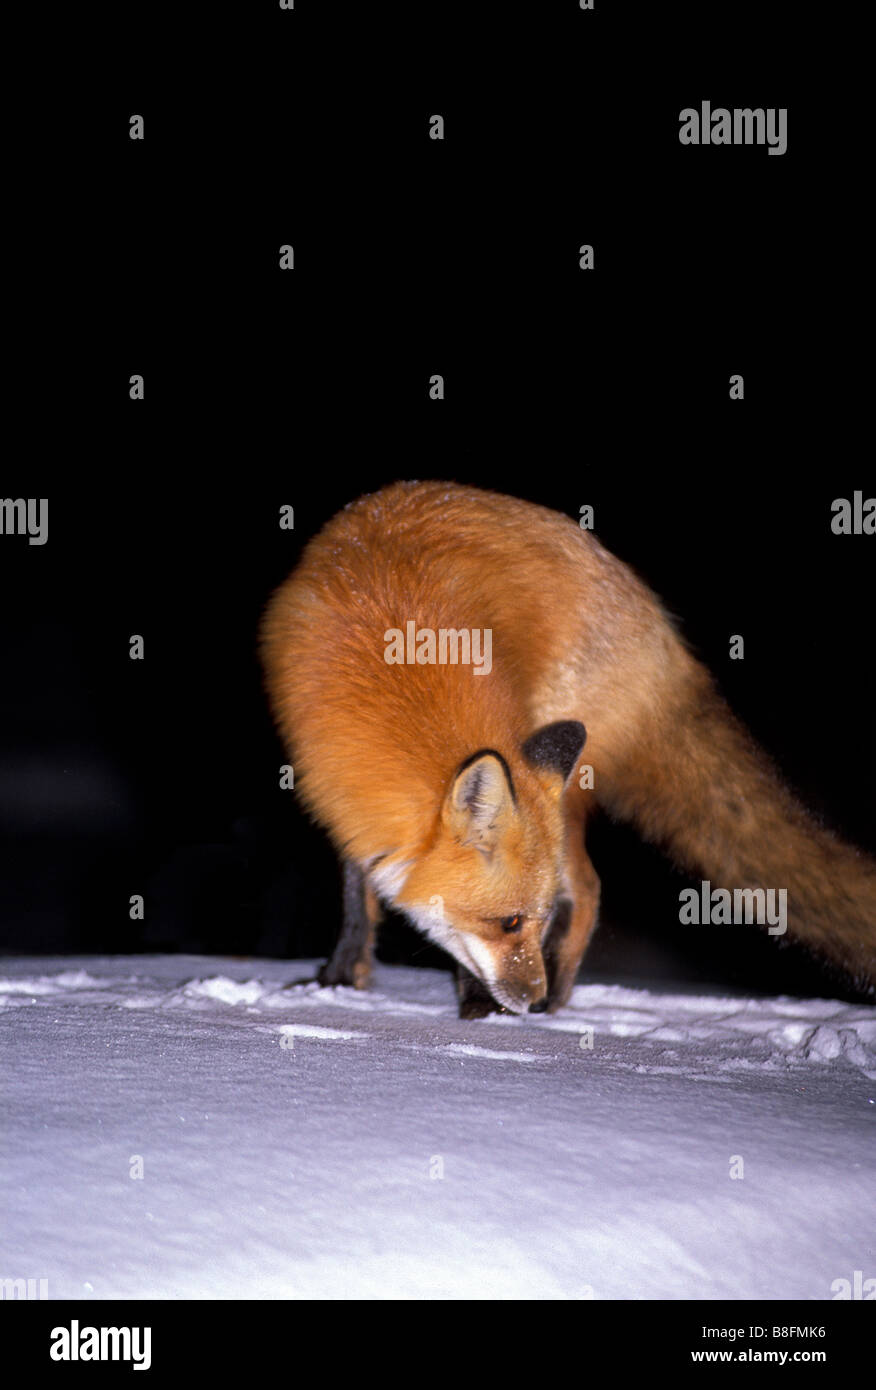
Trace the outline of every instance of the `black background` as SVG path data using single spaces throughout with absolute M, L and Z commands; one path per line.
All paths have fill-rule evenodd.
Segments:
M 49 498 L 49 544 L 1 536 L 0 947 L 31 952 L 190 950 L 293 957 L 326 954 L 339 924 L 339 878 L 326 840 L 277 785 L 283 754 L 265 709 L 254 647 L 259 612 L 308 539 L 344 502 L 398 478 L 442 478 L 494 487 L 577 516 L 582 503 L 595 505 L 597 536 L 655 587 L 735 708 L 813 810 L 863 848 L 875 851 L 872 622 L 874 539 L 831 534 L 831 500 L 876 492 L 854 421 L 866 379 L 846 320 L 860 290 L 859 189 L 846 157 L 853 120 L 809 61 L 819 41 L 792 12 L 738 6 L 706 21 L 695 9 L 616 5 L 373 7 L 298 3 L 292 13 L 268 5 L 204 12 L 191 31 L 161 6 L 114 17 L 111 49 L 78 76 L 62 122 L 35 101 L 20 117 L 39 134 L 42 214 L 21 209 L 22 257 L 39 277 L 8 377 L 25 429 L 3 475 L 3 495 Z M 832 990 L 809 964 L 748 928 L 680 928 L 677 874 L 628 830 L 602 822 L 592 832 L 592 856 L 603 881 L 603 917 L 586 968 L 616 978 L 709 980 L 726 987 L 801 993 Z M 788 107 L 788 149 L 680 146 L 678 112 L 707 99 L 714 105 Z M 396 920 L 384 936 L 384 958 L 439 964 L 443 958 Z M 128 919 L 130 894 L 146 896 L 145 921 Z M 730 634 L 745 636 L 745 661 L 728 660 Z M 130 634 L 144 635 L 146 660 L 128 660 Z M 596 270 L 579 270 L 580 244 L 595 246 Z M 295 532 L 278 529 L 280 505 L 295 507 Z M 131 114 L 145 117 L 145 141 L 127 138 Z M 145 400 L 128 399 L 131 374 L 145 375 Z M 431 374 L 445 376 L 446 400 L 429 400 Z M 278 270 L 282 244 L 295 246 L 295 271 Z M 729 377 L 744 375 L 745 401 L 729 400 Z M 447 122 L 444 142 L 428 138 L 433 113 Z

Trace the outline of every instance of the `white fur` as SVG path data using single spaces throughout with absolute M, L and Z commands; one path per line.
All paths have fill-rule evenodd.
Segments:
M 489 945 L 480 938 L 470 933 L 462 933 L 466 946 L 477 966 L 475 973 L 491 990 L 496 980 L 496 967 Z
M 481 981 L 493 994 L 497 1001 L 517 1014 L 525 1009 L 496 985 L 496 965 L 490 946 L 474 934 L 457 929 L 435 912 L 434 906 L 422 904 L 406 904 L 404 910 L 422 932 L 431 940 L 442 947 Z
M 472 938 L 469 934 L 458 931 L 436 911 L 433 904 L 406 904 L 403 910 L 412 918 L 419 930 L 431 940 L 446 950 L 456 959 L 474 974 L 480 977 L 480 971 L 467 947 Z
M 412 866 L 412 860 L 381 863 L 376 869 L 369 871 L 369 878 L 372 885 L 379 898 L 390 904 L 394 903 L 396 897 L 403 887 Z

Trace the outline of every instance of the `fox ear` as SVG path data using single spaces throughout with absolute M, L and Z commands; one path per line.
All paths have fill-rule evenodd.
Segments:
M 535 732 L 523 743 L 521 751 L 528 762 L 534 767 L 559 772 L 565 784 L 586 741 L 585 725 L 577 721 L 568 720 L 555 722 L 544 726 Z
M 493 750 L 485 749 L 474 754 L 460 766 L 446 796 L 442 809 L 442 819 L 449 831 L 465 845 L 472 845 L 488 855 L 494 849 L 514 812 L 516 798 L 510 771 L 502 755 Z

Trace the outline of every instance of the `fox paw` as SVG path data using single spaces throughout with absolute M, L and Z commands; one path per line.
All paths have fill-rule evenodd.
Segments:
M 358 960 L 339 963 L 329 960 L 320 967 L 315 980 L 323 987 L 345 986 L 363 990 L 368 987 L 371 977 L 371 962 Z

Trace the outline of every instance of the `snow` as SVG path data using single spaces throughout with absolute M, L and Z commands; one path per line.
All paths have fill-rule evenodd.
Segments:
M 832 1281 L 876 1274 L 873 1125 L 876 1118 L 876 1012 L 833 1001 L 662 993 L 610 983 L 580 984 L 561 1014 L 459 1021 L 449 973 L 378 965 L 370 991 L 286 983 L 314 974 L 315 963 L 176 956 L 0 959 L 4 1099 L 0 1135 L 0 1278 L 47 1278 L 50 1298 L 696 1298 L 830 1299 Z

